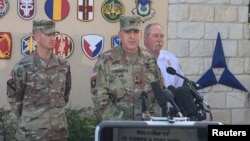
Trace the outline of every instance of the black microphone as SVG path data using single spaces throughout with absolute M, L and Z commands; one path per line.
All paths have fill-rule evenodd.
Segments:
M 200 85 L 195 82 L 190 80 L 183 76 L 177 73 L 175 69 L 171 67 L 167 67 L 166 70 L 169 74 L 174 75 L 176 75 L 185 80 L 184 83 L 185 81 L 191 83 L 191 84 L 195 89 L 199 89 L 202 87 Z
M 181 103 L 181 102 L 177 97 L 177 91 L 176 87 L 172 86 L 174 85 L 169 85 L 168 88 L 173 94 L 174 96 L 174 100 L 177 106 L 179 107 L 180 111 L 183 115 L 183 116 L 187 116 L 187 114 L 184 108 Z
M 181 113 L 179 108 L 176 104 L 173 99 L 174 99 L 174 95 L 173 94 L 170 90 L 166 89 L 163 90 L 163 95 L 165 95 L 167 99 L 168 103 L 169 101 L 178 115 L 179 117 L 183 117 L 182 113 Z
M 158 82 L 152 82 L 151 85 L 152 90 L 154 94 L 155 98 L 159 105 L 162 109 L 162 116 L 165 117 L 167 116 L 166 109 L 167 108 L 166 105 L 167 99 L 165 95 L 164 96 L 161 88 Z
M 208 103 L 204 100 L 196 90 L 196 89 L 201 88 L 200 85 L 192 81 L 177 73 L 176 74 L 176 70 L 174 68 L 170 67 L 168 67 L 167 70 L 167 72 L 173 75 L 176 75 L 180 77 L 186 81 L 187 82 L 191 83 L 191 85 L 195 88 L 190 87 L 191 91 L 191 94 L 199 101 L 203 103 L 210 109 L 210 107 Z
M 142 119 L 145 120 L 149 120 L 150 118 L 151 117 L 149 112 L 148 109 L 146 102 L 147 98 L 147 93 L 144 91 L 143 90 L 141 94 L 142 102 Z
M 176 90 L 176 96 L 175 94 L 176 99 L 178 99 L 181 103 L 186 112 L 187 115 L 186 116 L 190 118 L 190 121 L 196 121 L 197 119 L 198 110 L 197 109 L 194 101 L 194 97 L 190 94 L 190 90 L 188 88 L 184 87 L 178 87 Z

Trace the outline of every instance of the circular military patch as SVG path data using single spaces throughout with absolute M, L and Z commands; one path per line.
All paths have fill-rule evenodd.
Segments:
M 104 18 L 106 20 L 110 22 L 118 22 L 120 18 L 120 16 L 124 14 L 125 13 L 125 9 L 123 4 L 122 1 L 118 0 L 105 0 L 102 5 L 101 10 L 102 15 Z
M 70 3 L 66 0 L 46 0 L 45 5 L 45 12 L 48 17 L 52 20 L 59 21 L 64 19 L 68 16 L 70 7 L 69 4 Z
M 57 35 L 56 35 L 54 51 L 55 54 L 64 58 L 68 58 L 72 54 L 74 49 L 74 45 L 73 41 L 71 37 L 65 34 L 61 33 Z

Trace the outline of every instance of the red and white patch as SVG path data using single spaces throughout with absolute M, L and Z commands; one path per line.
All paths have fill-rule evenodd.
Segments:
M 77 10 L 78 16 L 77 14 L 77 19 L 81 21 L 90 21 L 94 19 L 94 0 L 78 0 Z
M 101 52 L 104 46 L 104 37 L 103 37 L 99 35 L 94 35 L 90 34 L 88 35 L 82 36 L 81 45 L 84 52 L 87 56 L 88 57 L 91 59 L 95 59 Z
M 72 54 L 74 49 L 74 45 L 73 41 L 71 37 L 65 34 L 61 33 L 57 35 L 56 35 L 55 39 L 56 38 L 55 42 L 54 53 L 64 58 L 68 58 Z
M 37 1 L 35 0 L 18 0 L 17 3 L 17 8 L 19 16 L 23 19 L 26 20 L 32 19 L 35 16 L 36 12 L 36 5 Z

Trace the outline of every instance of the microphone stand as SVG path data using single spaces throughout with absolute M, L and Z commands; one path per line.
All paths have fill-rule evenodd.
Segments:
M 166 102 L 167 107 L 167 111 L 168 117 L 169 119 L 173 119 L 174 117 L 178 117 L 176 112 L 178 111 L 174 111 L 176 110 L 172 107 L 170 102 Z
M 165 103 L 162 107 L 161 105 L 162 111 L 162 117 L 168 117 L 167 107 L 167 103 Z
M 203 99 L 201 97 L 199 100 L 200 95 L 197 91 L 192 84 L 193 83 L 187 80 L 184 80 L 183 85 L 184 86 L 188 87 L 191 92 L 191 93 L 195 98 L 195 103 L 197 106 L 198 113 L 197 114 L 197 121 L 205 120 L 206 118 L 206 114 L 203 103 Z M 208 108 L 210 108 L 209 105 Z
M 150 120 L 151 118 L 150 112 L 148 110 L 147 103 L 146 105 L 147 97 L 147 93 L 143 91 L 141 94 L 142 102 L 142 120 Z

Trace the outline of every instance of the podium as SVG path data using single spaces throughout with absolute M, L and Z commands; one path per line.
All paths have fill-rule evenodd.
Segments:
M 103 121 L 97 125 L 95 131 L 95 141 L 207 141 L 208 135 L 208 125 L 222 125 L 222 122 L 208 121 L 176 121 L 172 122 L 166 121 Z

